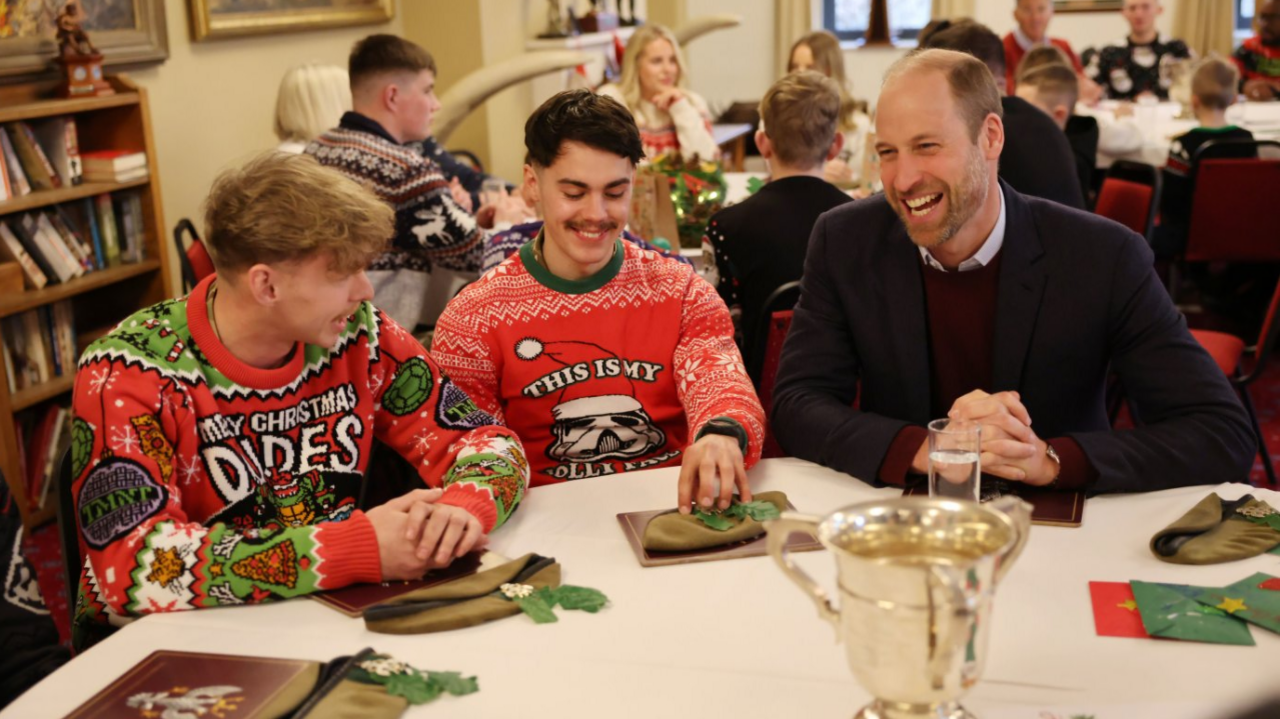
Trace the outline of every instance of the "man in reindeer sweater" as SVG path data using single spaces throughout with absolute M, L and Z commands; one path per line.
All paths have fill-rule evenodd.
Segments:
M 686 513 L 695 499 L 701 507 L 727 507 L 736 488 L 745 500 L 751 496 L 744 470 L 759 458 L 764 429 L 763 412 L 734 343 L 731 316 L 714 289 L 687 266 L 619 239 L 628 215 L 635 163 L 645 155 L 632 115 L 615 100 L 583 90 L 555 95 L 526 121 L 527 163 L 524 176 L 546 221 L 541 232 L 517 252 L 462 291 L 441 315 L 433 343 L 433 356 L 485 412 L 492 413 L 518 433 L 529 452 L 533 485 L 615 474 L 631 470 L 681 465 L 677 505 Z
M 486 534 L 510 517 L 527 486 L 528 469 L 519 442 L 446 378 L 411 336 L 368 302 L 373 293 L 364 269 L 391 233 L 394 212 L 365 188 L 320 166 L 310 156 L 269 153 L 219 177 L 206 202 L 206 240 L 217 271 L 185 297 L 142 309 L 90 346 L 81 358 L 74 394 L 72 488 L 84 561 L 75 624 L 80 647 L 138 614 L 263 602 L 365 582 L 417 578 L 484 544 Z M 414 465 L 426 486 L 366 512 L 357 507 L 375 436 Z

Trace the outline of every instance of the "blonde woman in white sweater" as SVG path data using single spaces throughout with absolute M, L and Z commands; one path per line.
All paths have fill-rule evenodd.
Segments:
M 679 46 L 669 29 L 658 25 L 643 25 L 636 30 L 627 44 L 622 61 L 622 74 L 618 83 L 605 85 L 597 93 L 617 99 L 632 112 L 640 131 L 647 157 L 652 160 L 665 152 L 676 151 L 687 160 L 695 155 L 705 160 L 719 158 L 719 149 L 712 136 L 708 109 L 704 100 L 686 87 L 685 65 Z

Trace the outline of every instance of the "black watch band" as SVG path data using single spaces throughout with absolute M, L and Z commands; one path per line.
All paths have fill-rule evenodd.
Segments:
M 705 436 L 710 434 L 728 436 L 736 439 L 745 458 L 748 448 L 748 437 L 744 428 L 735 420 L 725 417 L 716 417 L 706 422 L 696 435 L 696 439 L 700 439 Z

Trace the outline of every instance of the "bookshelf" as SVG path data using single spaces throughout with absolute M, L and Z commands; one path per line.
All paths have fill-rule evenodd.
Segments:
M 70 301 L 75 332 L 82 340 L 102 333 L 135 310 L 165 299 L 170 285 L 170 264 L 162 209 L 157 162 L 146 91 L 122 74 L 106 78 L 117 94 L 103 97 L 55 99 L 56 82 L 50 81 L 0 86 L 0 123 L 72 116 L 76 125 L 80 152 L 117 149 L 142 149 L 147 153 L 148 178 L 122 183 L 87 181 L 79 185 L 40 191 L 0 201 L 0 220 L 16 218 L 19 214 L 123 190 L 137 191 L 142 207 L 143 261 L 104 268 L 42 289 L 0 295 L 0 320 L 62 301 Z M 29 529 L 39 525 L 56 516 L 56 483 L 42 507 L 34 509 L 28 499 L 26 482 L 19 469 L 19 449 L 16 428 L 19 413 L 35 410 L 48 401 L 68 402 L 74 382 L 74 370 L 11 393 L 5 364 L 0 362 L 0 467 Z M 5 339 L 0 325 L 0 341 Z

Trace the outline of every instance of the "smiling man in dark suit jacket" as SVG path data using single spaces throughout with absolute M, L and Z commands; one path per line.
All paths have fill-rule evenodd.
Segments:
M 999 95 L 987 66 L 964 53 L 924 49 L 898 62 L 885 77 L 877 112 L 877 148 L 885 194 L 837 208 L 820 217 L 810 242 L 799 305 L 785 346 L 775 393 L 774 427 L 784 450 L 869 481 L 903 485 L 908 473 L 927 471 L 926 422 L 947 415 L 983 424 L 982 471 L 1032 485 L 1107 491 L 1138 491 L 1245 479 L 1256 443 L 1242 407 L 1216 365 L 1192 337 L 1152 270 L 1152 255 L 1141 237 L 1113 222 L 1018 193 L 996 177 L 1004 136 Z M 1131 431 L 1110 429 L 1103 392 L 1110 371 L 1117 373 L 1146 424 Z M 851 408 L 861 383 L 860 407 Z

